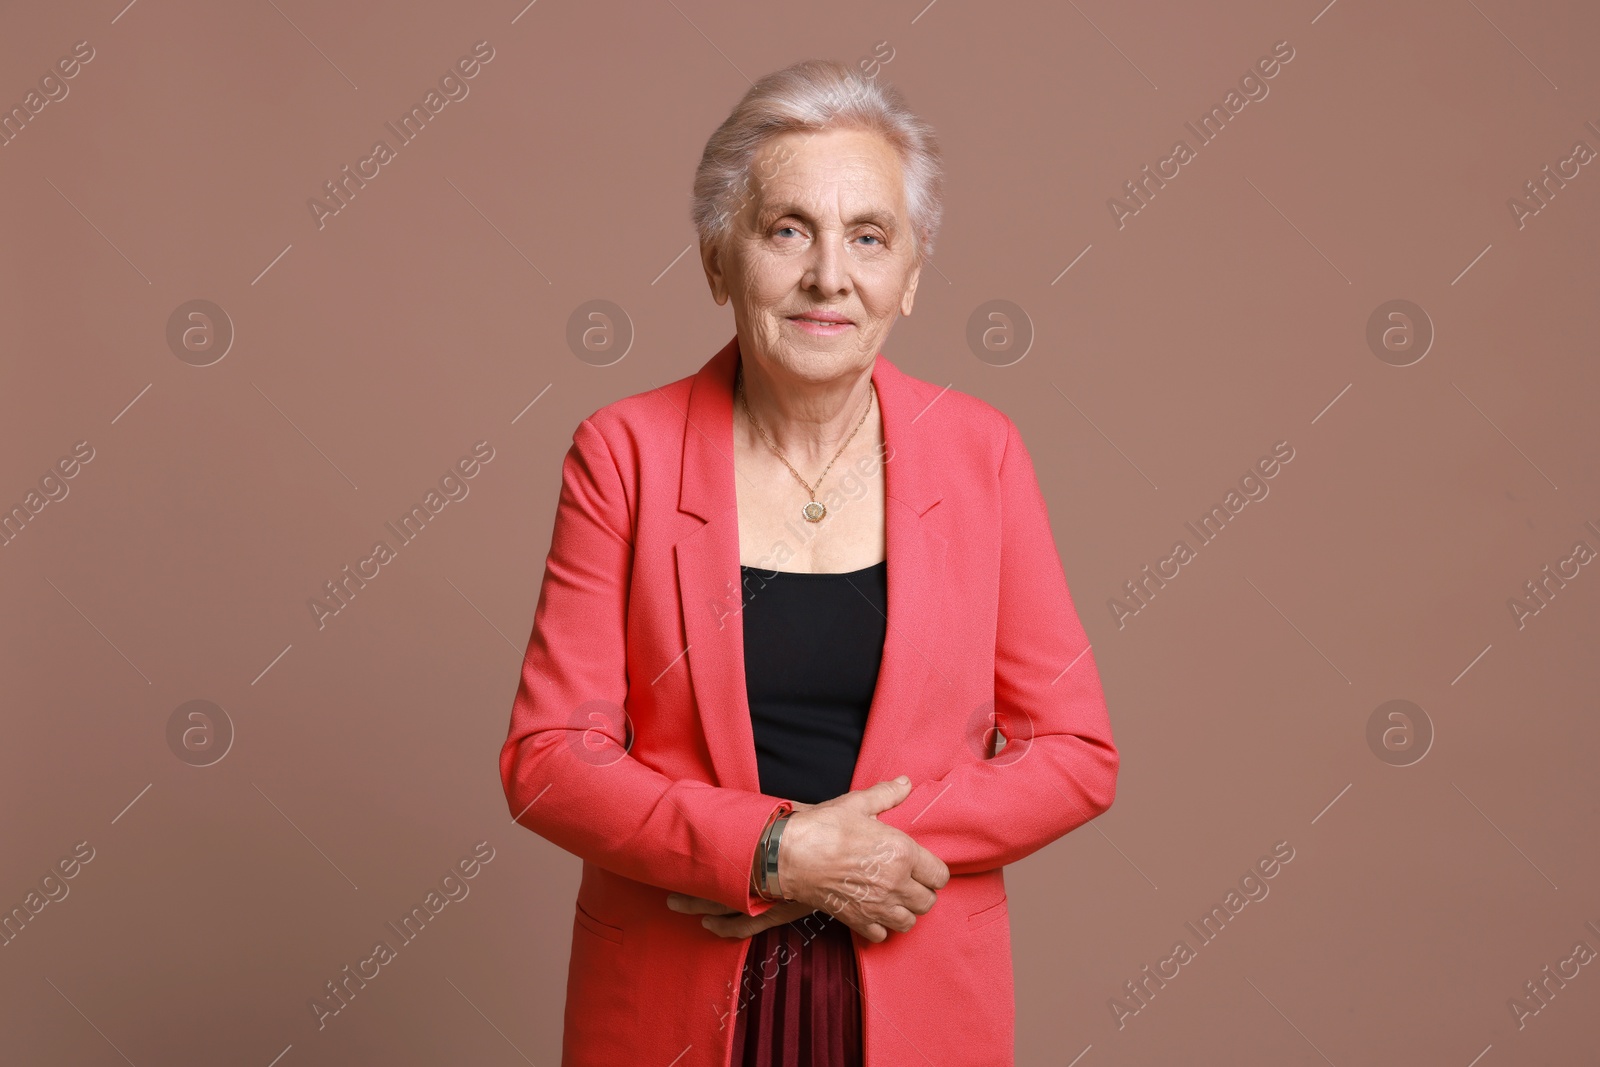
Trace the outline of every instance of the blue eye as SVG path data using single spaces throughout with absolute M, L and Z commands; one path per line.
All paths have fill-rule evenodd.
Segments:
M 862 239 L 868 239 L 881 242 L 875 235 L 869 235 L 861 235 Z
M 785 231 L 793 231 L 798 232 L 795 227 L 789 226 L 784 226 L 777 231 L 777 233 L 781 234 Z

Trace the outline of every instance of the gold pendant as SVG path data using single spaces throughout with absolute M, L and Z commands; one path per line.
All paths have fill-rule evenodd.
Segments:
M 813 500 L 803 507 L 802 512 L 804 518 L 809 522 L 815 523 L 821 520 L 826 514 L 826 507 L 821 503 Z

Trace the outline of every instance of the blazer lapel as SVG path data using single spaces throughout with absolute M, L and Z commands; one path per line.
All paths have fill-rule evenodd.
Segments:
M 738 526 L 733 463 L 733 378 L 740 358 L 736 336 L 698 372 L 691 386 L 683 441 L 680 509 L 705 523 L 674 543 L 689 673 L 718 786 L 760 791 L 745 679 Z M 887 632 L 880 669 L 851 786 L 855 790 L 901 773 L 895 759 L 914 725 L 928 710 L 913 704 L 934 665 L 938 627 L 946 607 L 943 601 L 947 540 L 926 513 L 942 499 L 936 485 L 938 444 L 913 381 L 879 353 L 873 371 L 885 438 L 885 530 L 887 569 Z

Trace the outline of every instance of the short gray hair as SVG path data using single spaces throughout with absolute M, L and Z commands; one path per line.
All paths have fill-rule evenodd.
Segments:
M 942 172 L 940 147 L 932 127 L 911 111 L 897 88 L 867 77 L 852 66 L 833 60 L 806 60 L 767 75 L 754 84 L 708 140 L 694 176 L 691 215 L 701 242 L 718 245 L 727 237 L 749 191 L 755 157 L 769 139 L 788 132 L 854 128 L 876 133 L 895 149 L 901 161 L 907 211 L 916 239 L 916 257 L 919 264 L 931 255 L 942 218 Z

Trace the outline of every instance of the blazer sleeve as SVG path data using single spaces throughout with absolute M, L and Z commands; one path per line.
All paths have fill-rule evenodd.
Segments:
M 502 784 L 514 820 L 561 848 L 624 877 L 718 902 L 753 916 L 774 905 L 753 894 L 749 880 L 756 843 L 770 814 L 789 805 L 780 798 L 691 780 L 673 780 L 628 754 L 623 710 L 627 694 L 626 623 L 633 552 L 632 529 L 624 486 L 607 443 L 591 418 L 580 423 L 563 464 L 563 482 L 541 589 L 500 762 Z
M 1012 864 L 1105 811 L 1113 803 L 1119 756 L 1113 742 L 1101 683 L 1086 633 L 1073 606 L 1035 470 L 1015 424 L 1007 419 L 1008 435 L 999 472 L 1002 528 L 995 657 L 994 725 L 1007 742 L 992 758 L 960 762 L 941 778 L 917 782 L 906 801 L 877 815 L 878 820 L 902 830 L 943 860 L 954 876 Z

